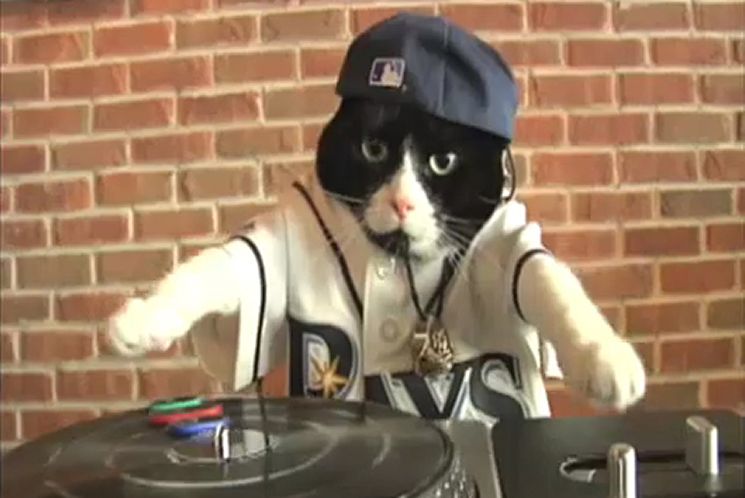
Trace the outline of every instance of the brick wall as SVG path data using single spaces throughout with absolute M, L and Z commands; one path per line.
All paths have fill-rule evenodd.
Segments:
M 349 38 L 377 20 L 402 8 L 443 14 L 476 31 L 499 48 L 514 67 L 523 91 L 515 152 L 519 162 L 520 193 L 534 219 L 544 222 L 547 244 L 573 266 L 612 322 L 638 345 L 652 376 L 646 407 L 745 406 L 743 290 L 745 285 L 745 124 L 743 79 L 745 12 L 744 2 L 644 2 L 634 1 L 435 3 L 248 2 L 239 0 L 67 0 L 45 4 L 26 2 L 2 6 L 2 191 L 2 444 L 6 447 L 85 417 L 139 405 L 156 396 L 202 392 L 215 388 L 198 369 L 185 344 L 151 358 L 126 361 L 109 354 L 101 322 L 129 293 L 140 291 L 185 257 L 218 239 L 269 203 L 283 177 L 310 169 L 318 131 L 338 103 L 331 88 Z M 586 412 L 588 408 L 554 384 L 551 399 L 560 414 Z

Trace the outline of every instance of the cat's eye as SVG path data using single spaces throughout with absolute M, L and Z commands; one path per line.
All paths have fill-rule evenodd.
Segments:
M 383 161 L 388 157 L 388 149 L 385 143 L 379 139 L 371 138 L 366 138 L 362 140 L 361 149 L 366 160 L 376 163 Z
M 453 171 L 453 170 L 457 164 L 457 155 L 451 152 L 446 154 L 432 154 L 429 159 L 429 165 L 431 169 L 436 175 L 443 176 L 448 174 Z

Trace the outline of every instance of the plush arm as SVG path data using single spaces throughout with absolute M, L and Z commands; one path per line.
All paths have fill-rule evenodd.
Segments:
M 240 300 L 240 270 L 238 261 L 230 252 L 231 245 L 242 244 L 239 240 L 224 245 L 206 249 L 179 266 L 158 283 L 151 295 L 144 299 L 132 297 L 111 319 L 109 331 L 113 346 L 120 353 L 126 355 L 141 354 L 148 351 L 167 349 L 173 341 L 185 335 L 196 321 L 210 313 L 228 314 L 237 310 Z
M 623 409 L 633 404 L 643 396 L 645 389 L 645 373 L 638 355 L 631 345 L 618 336 L 586 293 L 580 282 L 567 265 L 548 255 L 540 254 L 530 257 L 524 264 L 519 276 L 517 291 L 517 299 L 523 315 L 528 322 L 535 326 L 539 333 L 555 347 L 560 365 L 568 383 L 595 402 L 618 409 Z

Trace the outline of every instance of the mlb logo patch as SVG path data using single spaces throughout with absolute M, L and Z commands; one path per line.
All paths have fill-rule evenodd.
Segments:
M 399 88 L 403 83 L 405 65 L 405 61 L 401 58 L 376 58 L 372 64 L 368 83 L 372 86 L 378 86 L 395 88 Z

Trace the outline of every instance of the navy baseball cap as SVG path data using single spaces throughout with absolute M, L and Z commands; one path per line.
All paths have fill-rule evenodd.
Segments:
M 411 104 L 443 119 L 483 130 L 509 140 L 513 140 L 515 117 L 518 104 L 518 89 L 511 70 L 498 52 L 480 39 L 448 20 L 441 17 L 407 13 L 399 13 L 372 26 L 353 40 L 346 54 L 336 86 L 336 93 L 343 98 L 360 97 L 378 101 Z

